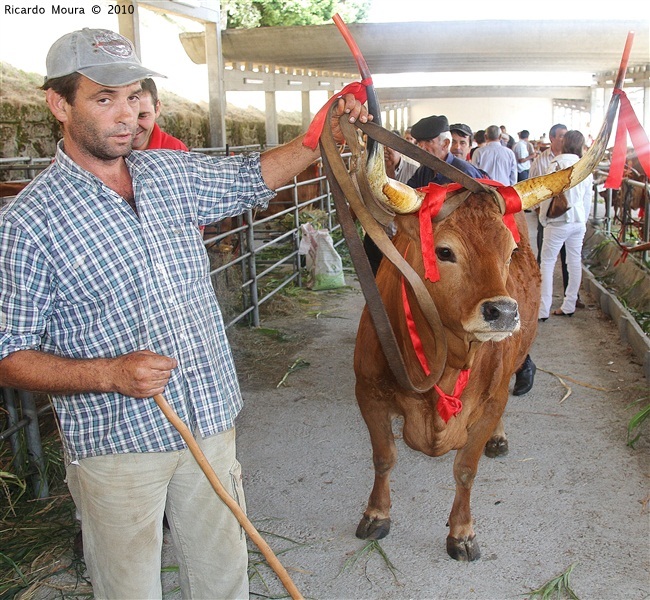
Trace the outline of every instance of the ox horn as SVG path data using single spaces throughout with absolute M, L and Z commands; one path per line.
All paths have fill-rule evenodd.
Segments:
M 419 210 L 425 195 L 405 184 L 388 177 L 386 173 L 382 145 L 377 143 L 375 152 L 370 151 L 367 158 L 366 169 L 366 174 L 370 188 L 375 198 L 397 214 L 409 214 Z
M 585 179 L 593 172 L 604 156 L 618 106 L 618 96 L 614 94 L 609 106 L 605 121 L 596 139 L 589 149 L 575 165 L 556 172 L 528 179 L 517 183 L 513 186 L 522 200 L 522 209 L 528 209 L 576 185 Z
M 563 170 L 519 182 L 513 186 L 521 199 L 523 209 L 528 209 L 576 185 L 585 179 L 592 173 L 604 156 L 619 104 L 619 95 L 614 93 L 610 101 L 605 120 L 596 139 L 590 148 L 576 164 Z M 616 90 L 622 89 L 635 33 L 631 31 L 628 34 L 614 88 Z
M 404 184 L 395 180 L 388 178 L 385 169 L 383 146 L 368 136 L 366 144 L 366 161 L 365 170 L 369 186 L 376 200 L 398 214 L 405 214 L 417 211 L 421 206 L 424 195 Z M 368 110 L 373 117 L 373 123 L 381 125 L 381 111 L 369 68 L 361 52 L 344 22 L 337 12 L 332 18 L 351 51 L 363 80 L 367 82 L 366 86 Z

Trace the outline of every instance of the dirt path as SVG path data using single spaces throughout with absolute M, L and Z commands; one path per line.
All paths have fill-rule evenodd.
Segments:
M 533 390 L 524 397 L 511 397 L 506 414 L 511 453 L 504 459 L 482 459 L 474 488 L 473 513 L 483 558 L 467 565 L 452 561 L 445 552 L 446 522 L 453 498 L 452 454 L 433 460 L 398 442 L 399 460 L 393 474 L 393 530 L 380 544 L 395 569 L 394 574 L 377 552 L 364 555 L 351 566 L 345 563 L 366 544 L 353 536 L 367 500 L 373 477 L 369 438 L 355 402 L 352 360 L 356 329 L 364 300 L 356 282 L 346 291 L 313 293 L 311 309 L 264 320 L 265 341 L 260 344 L 260 332 L 248 332 L 247 357 L 237 350 L 246 404 L 238 425 L 239 455 L 243 465 L 249 516 L 277 552 L 288 549 L 280 558 L 305 597 L 321 599 L 359 599 L 446 598 L 486 600 L 520 598 L 577 562 L 571 581 L 573 589 L 582 600 L 640 600 L 649 596 L 649 527 L 648 432 L 634 450 L 626 446 L 626 427 L 632 412 L 628 405 L 649 392 L 638 361 L 620 343 L 616 329 L 584 292 L 587 307 L 570 319 L 552 318 L 542 324 L 531 355 L 539 368 Z M 282 594 L 282 588 L 267 570 L 263 580 L 252 580 L 252 592 Z M 285 386 L 275 387 L 297 359 L 310 364 L 288 374 Z M 262 363 L 250 363 L 257 350 L 266 354 Z
M 263 329 L 231 331 L 246 406 L 238 420 L 238 447 L 243 473 L 250 519 L 274 549 L 305 598 L 320 600 L 507 600 L 521 598 L 575 564 L 571 585 L 580 600 L 642 600 L 650 597 L 650 478 L 650 432 L 647 424 L 635 450 L 626 445 L 627 424 L 634 411 L 628 405 L 650 392 L 638 360 L 620 343 L 616 327 L 600 312 L 589 293 L 581 292 L 587 306 L 570 319 L 553 317 L 541 325 L 531 354 L 538 367 L 534 388 L 525 397 L 511 397 L 505 415 L 511 453 L 500 459 L 482 459 L 474 487 L 472 509 L 483 558 L 471 564 L 454 562 L 445 552 L 446 524 L 454 493 L 452 470 L 453 453 L 434 460 L 410 449 L 398 439 L 399 460 L 392 476 L 393 521 L 390 535 L 379 543 L 388 560 L 375 551 L 359 555 L 366 544 L 353 536 L 371 488 L 373 476 L 369 438 L 355 401 L 352 361 L 356 330 L 364 301 L 357 283 L 349 277 L 350 287 L 341 290 L 303 294 L 300 302 L 274 303 L 275 316 L 263 318 Z M 23 597 L 53 600 L 65 589 L 68 598 L 92 591 L 69 569 Z M 251 580 L 251 598 L 287 596 L 274 574 L 251 551 L 250 560 L 260 574 Z M 165 600 L 179 599 L 177 575 L 173 569 L 163 575 Z M 164 565 L 176 565 L 168 533 L 163 550 Z

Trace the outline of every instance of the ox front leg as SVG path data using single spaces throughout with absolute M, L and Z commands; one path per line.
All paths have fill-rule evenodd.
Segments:
M 503 422 L 503 417 L 498 422 L 497 426 L 492 434 L 485 447 L 485 455 L 488 457 L 493 458 L 507 455 L 509 450 L 508 443 Z
M 392 427 L 392 419 L 382 406 L 374 403 L 374 410 L 367 411 L 362 408 L 362 413 L 369 430 L 373 451 L 373 459 L 375 474 L 373 489 L 370 495 L 367 507 L 356 531 L 356 536 L 361 539 L 378 540 L 387 536 L 390 530 L 390 508 L 391 504 L 390 493 L 390 474 L 396 462 L 397 454 Z
M 477 471 L 478 457 L 474 460 L 469 460 L 466 452 L 467 446 L 457 451 L 454 463 L 454 476 L 456 483 L 456 492 L 449 520 L 450 531 L 446 541 L 447 552 L 451 558 L 460 561 L 473 561 L 480 558 L 480 551 L 473 527 L 470 505 L 471 488 Z

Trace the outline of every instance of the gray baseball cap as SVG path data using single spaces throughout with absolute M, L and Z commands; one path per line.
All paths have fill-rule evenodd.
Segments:
M 47 75 L 45 81 L 78 72 L 96 83 L 110 87 L 121 87 L 151 77 L 165 77 L 165 76 L 144 67 L 137 56 L 131 42 L 126 38 L 110 30 L 85 28 L 65 35 L 57 40 L 49 50 L 46 60 Z

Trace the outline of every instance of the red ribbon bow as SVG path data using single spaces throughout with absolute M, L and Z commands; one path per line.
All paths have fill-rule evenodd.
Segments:
M 303 140 L 303 145 L 313 150 L 317 147 L 321 135 L 327 118 L 328 112 L 333 103 L 347 93 L 352 93 L 361 103 L 365 103 L 367 99 L 367 92 L 366 87 L 372 84 L 372 78 L 367 78 L 359 82 L 353 82 L 344 87 L 338 94 L 331 97 L 320 109 L 312 121 Z
M 443 420 L 447 423 L 450 419 L 461 411 L 463 406 L 460 398 L 468 382 L 470 374 L 470 369 L 460 371 L 459 375 L 452 394 L 447 394 L 443 392 L 439 386 L 435 385 L 434 388 L 439 396 L 437 404 L 437 410 Z
M 605 188 L 619 189 L 621 185 L 627 152 L 627 134 L 629 134 L 638 159 L 646 175 L 650 177 L 650 144 L 646 133 L 639 122 L 628 98 L 623 89 L 614 89 L 613 94 L 619 95 L 620 101 L 620 107 L 614 148 L 609 173 L 604 185 Z

